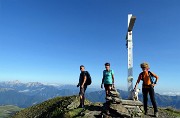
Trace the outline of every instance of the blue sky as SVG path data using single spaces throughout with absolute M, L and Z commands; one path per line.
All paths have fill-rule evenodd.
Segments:
M 151 0 L 147 1 L 141 0 L 137 1 L 133 0 L 0 0 L 0 81 L 19 80 L 23 82 L 36 81 L 46 83 L 77 84 L 79 75 L 79 65 L 83 64 L 90 73 L 93 79 L 93 85 L 100 85 L 105 62 L 111 62 L 111 67 L 115 73 L 115 78 L 116 86 L 120 86 L 122 88 L 127 86 L 127 50 L 125 44 L 126 43 L 125 38 L 127 30 L 127 17 L 130 12 L 137 17 L 133 33 L 134 49 L 134 84 L 136 81 L 138 75 L 141 71 L 139 64 L 144 61 L 150 63 L 151 71 L 156 73 L 160 78 L 158 84 L 157 89 L 162 90 L 180 91 L 179 80 L 180 72 L 178 72 L 180 63 L 180 38 L 179 28 L 180 26 L 180 17 L 179 13 L 180 9 L 180 0 Z

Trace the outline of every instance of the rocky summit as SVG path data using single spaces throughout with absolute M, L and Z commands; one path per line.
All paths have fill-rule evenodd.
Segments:
M 142 103 L 138 101 L 127 100 L 123 100 L 120 98 L 120 94 L 115 90 L 114 91 L 109 99 L 107 99 L 105 103 L 95 103 L 89 102 L 87 99 L 85 102 L 85 108 L 78 108 L 79 104 L 79 96 L 58 97 L 51 99 L 39 104 L 22 110 L 16 113 L 12 118 L 142 118 L 150 118 L 154 117 L 153 115 L 152 108 L 149 108 L 149 111 L 147 116 L 143 115 Z M 159 108 L 159 117 L 162 118 L 176 118 L 180 117 L 180 112 L 170 109 L 165 109 Z

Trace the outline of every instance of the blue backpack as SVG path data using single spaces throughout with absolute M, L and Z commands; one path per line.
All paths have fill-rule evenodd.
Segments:
M 156 79 L 153 74 L 149 71 L 148 72 L 148 73 L 150 77 L 150 78 L 152 84 L 156 84 Z

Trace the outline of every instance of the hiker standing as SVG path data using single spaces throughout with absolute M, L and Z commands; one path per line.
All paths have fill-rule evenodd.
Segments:
M 91 79 L 90 75 L 88 71 L 85 71 L 85 68 L 82 64 L 80 67 L 81 74 L 80 72 L 79 82 L 77 86 L 78 87 L 80 87 L 80 92 L 79 93 L 80 99 L 80 103 L 79 108 L 84 108 L 85 93 L 86 89 L 87 89 L 87 85 L 90 85 L 91 83 Z
M 158 111 L 156 102 L 155 97 L 154 86 L 156 85 L 158 78 L 158 76 L 150 71 L 148 70 L 150 69 L 148 63 L 143 63 L 139 66 L 141 67 L 143 72 L 140 73 L 138 79 L 134 88 L 135 89 L 136 89 L 141 79 L 143 81 L 142 90 L 143 96 L 143 100 L 144 108 L 145 116 L 147 113 L 147 107 L 148 97 L 148 93 L 149 93 L 152 104 L 154 109 L 154 113 L 155 117 L 158 117 Z M 153 78 L 156 78 L 154 82 Z
M 114 89 L 114 71 L 110 69 L 110 63 L 105 63 L 105 70 L 103 72 L 103 76 L 101 86 L 102 89 L 103 87 L 103 83 L 104 85 L 104 86 L 106 94 L 106 100 L 109 96 L 110 98 L 110 91 L 113 86 Z

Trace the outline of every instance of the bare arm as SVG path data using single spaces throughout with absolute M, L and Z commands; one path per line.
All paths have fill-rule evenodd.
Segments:
M 77 85 L 78 88 L 80 85 L 80 78 L 79 76 L 79 81 Z
M 115 88 L 114 83 L 114 74 L 112 74 L 112 88 Z
M 112 82 L 114 85 L 114 74 L 112 74 Z
M 142 75 L 140 73 L 139 76 L 134 88 L 135 89 L 136 89 L 142 77 Z
M 100 84 L 104 84 L 104 72 L 103 70 L 103 74 L 102 83 Z
M 104 76 L 102 79 L 102 83 L 101 84 L 105 83 L 104 82 Z
M 102 84 L 101 82 L 101 87 L 103 90 L 104 79 L 104 75 L 103 73 Z

